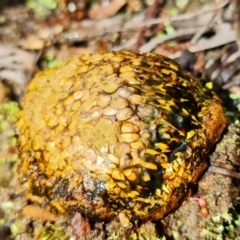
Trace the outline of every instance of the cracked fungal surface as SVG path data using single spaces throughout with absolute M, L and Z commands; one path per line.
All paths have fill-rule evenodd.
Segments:
M 196 182 L 207 166 L 206 159 L 213 145 L 218 141 L 227 122 L 220 101 L 217 96 L 200 81 L 193 77 L 176 63 L 166 57 L 152 53 L 144 54 L 122 51 L 81 55 L 73 57 L 58 67 L 39 73 L 28 86 L 18 118 L 19 137 L 18 141 L 20 154 L 19 169 L 21 182 L 28 182 L 27 193 L 28 198 L 44 207 L 50 206 L 61 213 L 78 211 L 90 218 L 108 220 L 120 213 L 131 220 L 148 220 L 159 219 L 178 206 L 180 201 L 187 195 L 190 185 Z

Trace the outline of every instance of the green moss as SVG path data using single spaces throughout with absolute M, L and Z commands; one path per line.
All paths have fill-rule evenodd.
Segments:
M 16 161 L 17 157 L 15 150 L 16 144 L 15 128 L 14 125 L 16 121 L 16 117 L 18 110 L 18 104 L 15 102 L 8 102 L 4 103 L 0 103 L 0 166 L 3 166 L 8 163 Z
M 15 163 L 17 159 L 16 146 L 15 126 L 14 126 L 16 119 L 16 115 L 18 111 L 18 104 L 15 102 L 7 102 L 5 103 L 0 103 L 0 194 L 4 196 L 8 196 L 11 192 L 9 184 L 15 175 L 16 171 Z M 4 213 L 1 219 L 0 223 L 0 227 L 6 227 L 6 224 L 11 230 L 14 236 L 17 231 L 13 222 L 9 223 L 10 216 L 12 216 L 14 209 L 14 203 L 10 197 L 4 199 L 0 204 L 0 210 Z
M 231 207 L 230 207 L 228 212 L 223 213 L 219 215 L 212 216 L 209 225 L 204 229 L 202 231 L 200 235 L 202 237 L 205 239 L 209 240 L 224 239 L 238 239 L 238 238 L 240 234 L 240 227 L 239 229 L 240 223 L 240 210 L 239 212 L 240 206 L 240 197 L 239 197 L 235 199 L 235 200 Z
M 40 231 L 39 238 L 37 239 L 46 240 L 60 240 L 58 239 L 64 240 L 68 238 L 64 237 L 66 235 L 65 232 L 65 228 L 60 226 L 57 226 L 53 224 L 47 224 L 49 225 L 41 229 L 38 230 Z
M 16 102 L 7 102 L 5 103 L 1 103 L 0 106 L 0 113 L 4 115 L 6 120 L 10 122 L 11 123 L 15 123 L 16 119 L 16 115 L 19 109 L 18 107 L 18 103 Z
M 51 68 L 59 66 L 62 62 L 62 60 L 60 59 L 56 59 L 52 54 L 51 56 L 50 54 L 46 56 L 44 60 L 44 64 L 46 67 L 47 68 Z
M 47 15 L 51 13 L 52 10 L 56 9 L 57 5 L 57 1 L 55 0 L 28 0 L 27 2 L 27 6 L 33 10 L 38 16 L 42 17 Z

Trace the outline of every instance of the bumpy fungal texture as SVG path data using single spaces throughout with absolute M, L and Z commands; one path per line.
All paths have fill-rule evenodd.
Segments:
M 19 169 L 21 181 L 28 183 L 27 196 L 44 207 L 49 205 L 61 212 L 79 211 L 88 217 L 109 220 L 118 213 L 132 220 L 143 219 L 159 219 L 179 204 L 179 200 L 186 196 L 190 185 L 195 182 L 207 166 L 206 159 L 211 148 L 218 140 L 226 125 L 226 121 L 220 101 L 217 96 L 173 61 L 163 56 L 150 53 L 142 54 L 123 51 L 125 52 L 110 52 L 76 56 L 56 68 L 39 73 L 28 87 L 18 118 L 20 160 Z

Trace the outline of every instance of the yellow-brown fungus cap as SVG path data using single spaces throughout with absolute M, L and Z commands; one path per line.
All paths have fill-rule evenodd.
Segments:
M 217 96 L 173 61 L 163 56 L 150 53 L 142 54 L 123 51 L 125 52 L 110 52 L 77 56 L 65 62 L 59 67 L 39 73 L 28 86 L 18 118 L 20 162 L 19 160 L 19 170 L 21 181 L 27 183 L 27 197 L 44 207 L 49 206 L 61 212 L 78 211 L 91 218 L 110 219 L 116 214 L 121 213 L 131 219 L 159 219 L 178 205 L 180 200 L 187 194 L 190 185 L 195 182 L 207 166 L 206 159 L 211 148 L 218 140 L 226 125 L 226 121 L 220 101 Z

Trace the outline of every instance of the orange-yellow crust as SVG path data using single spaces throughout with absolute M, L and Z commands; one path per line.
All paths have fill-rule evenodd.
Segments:
M 138 54 L 140 53 L 124 52 L 111 52 L 77 56 L 65 62 L 59 67 L 39 73 L 28 87 L 18 118 L 20 162 L 19 160 L 19 170 L 21 181 L 28 182 L 27 194 L 30 199 L 44 206 L 50 205 L 60 212 L 79 211 L 91 218 L 110 219 L 117 213 L 121 212 L 130 219 L 159 219 L 178 205 L 180 200 L 188 194 L 190 183 L 195 183 L 207 166 L 206 159 L 212 147 L 218 140 L 227 123 L 220 101 L 217 96 L 173 61 L 166 57 L 154 54 Z

